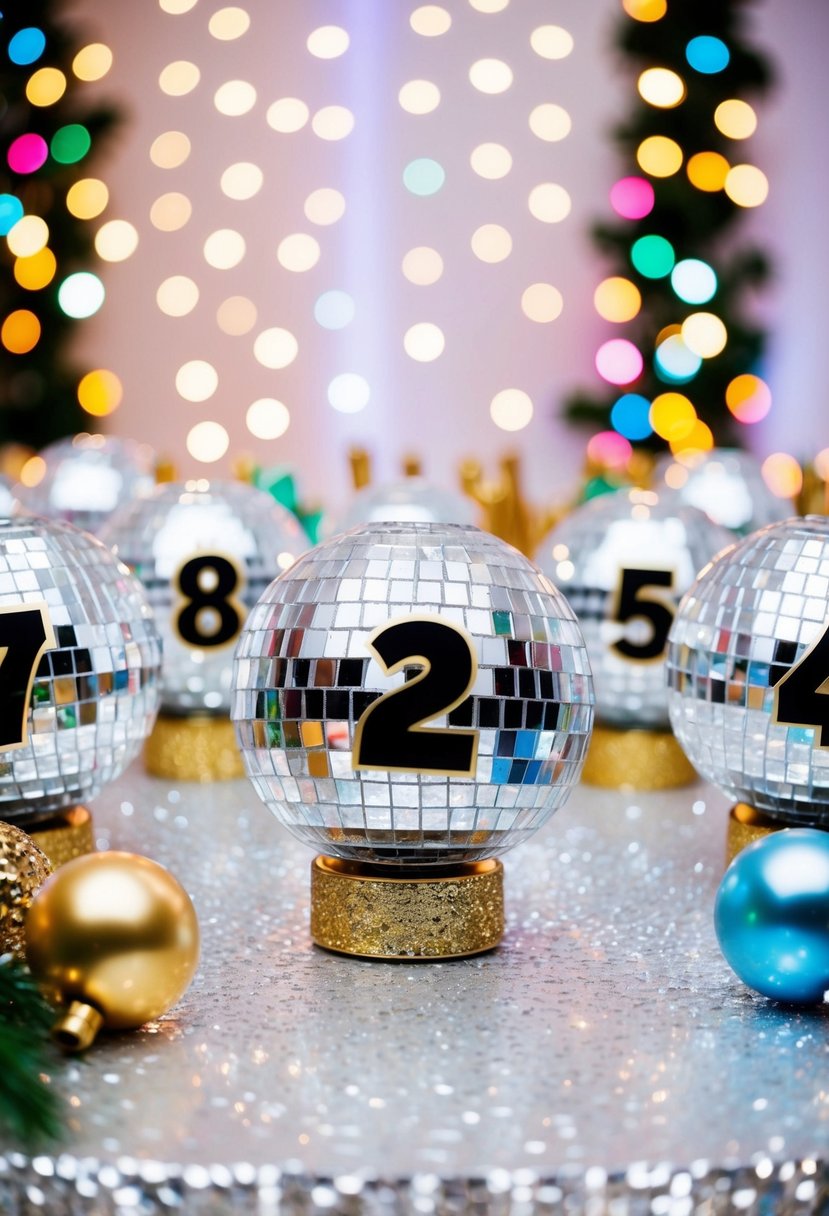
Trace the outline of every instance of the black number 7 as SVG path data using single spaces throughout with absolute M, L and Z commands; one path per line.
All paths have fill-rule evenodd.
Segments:
M 39 662 L 45 650 L 55 647 L 56 643 L 47 604 L 42 602 L 23 607 L 0 607 L 0 751 L 24 747 L 28 741 L 28 715 L 32 687 Z

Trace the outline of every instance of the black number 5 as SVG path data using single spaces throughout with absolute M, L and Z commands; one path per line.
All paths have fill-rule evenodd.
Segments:
M 640 662 L 651 662 L 661 659 L 665 650 L 668 635 L 674 616 L 674 608 L 662 599 L 657 599 L 641 594 L 645 588 L 654 587 L 672 590 L 674 586 L 674 570 L 625 568 L 621 572 L 621 578 L 614 604 L 613 620 L 623 624 L 639 616 L 651 625 L 651 636 L 643 643 L 633 643 L 624 638 L 613 644 L 613 650 L 625 660 Z
M 414 615 L 391 621 L 375 630 L 366 643 L 386 675 L 393 675 L 408 665 L 419 665 L 424 669 L 401 687 L 386 692 L 363 713 L 356 726 L 353 750 L 353 769 L 393 771 L 456 776 L 475 776 L 479 732 L 475 729 L 426 728 L 422 724 L 452 710 L 464 700 L 474 683 L 479 665 L 473 641 L 462 629 L 433 617 Z
M 825 687 L 829 681 L 829 623 L 823 632 L 805 652 L 799 661 L 786 672 L 774 687 L 774 702 L 771 721 L 783 725 L 791 725 L 814 729 L 819 732 L 817 745 L 821 748 L 829 748 L 829 688 Z
M 0 607 L 0 750 L 10 750 L 26 746 L 28 739 L 28 716 L 32 687 L 39 662 L 44 652 L 56 645 L 47 604 L 42 602 L 22 607 Z

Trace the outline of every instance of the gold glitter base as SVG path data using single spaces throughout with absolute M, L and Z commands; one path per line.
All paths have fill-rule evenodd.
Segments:
M 438 960 L 469 956 L 493 949 L 500 942 L 504 929 L 503 890 L 503 868 L 499 860 L 489 860 L 459 864 L 432 874 L 422 869 L 411 872 L 400 870 L 390 877 L 384 867 L 364 865 L 321 855 L 311 865 L 311 935 L 316 944 L 332 951 L 374 959 Z
M 795 826 L 782 820 L 770 818 L 747 803 L 736 803 L 730 811 L 726 839 L 726 866 L 728 866 L 737 854 L 752 843 L 788 826 Z
M 657 790 L 677 787 L 696 781 L 697 775 L 674 736 L 668 731 L 633 729 L 625 730 L 598 726 L 594 728 L 581 779 L 588 784 L 605 788 L 641 790 Z
M 89 810 L 81 804 L 61 812 L 25 829 L 32 839 L 47 857 L 54 868 L 78 857 L 95 851 L 92 816 Z
M 179 781 L 208 782 L 236 779 L 245 775 L 242 759 L 237 744 L 233 725 L 229 718 L 200 715 L 185 717 L 162 715 L 158 717 L 154 730 L 146 744 L 144 753 L 145 767 L 151 775 Z

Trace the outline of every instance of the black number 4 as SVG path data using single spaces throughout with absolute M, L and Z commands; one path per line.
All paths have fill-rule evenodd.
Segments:
M 28 718 L 32 687 L 39 662 L 45 650 L 55 647 L 56 643 L 47 605 L 44 601 L 21 607 L 0 607 L 0 750 L 22 749 L 28 742 Z
M 822 633 L 797 662 L 775 683 L 772 721 L 782 725 L 791 725 L 815 729 L 817 744 L 820 748 L 829 748 L 829 622 Z
M 412 664 L 423 669 L 401 687 L 386 692 L 363 713 L 356 726 L 353 749 L 353 769 L 393 771 L 456 776 L 475 776 L 479 732 L 475 729 L 426 728 L 423 724 L 454 709 L 466 698 L 475 681 L 478 665 L 474 642 L 462 629 L 433 617 L 414 615 L 391 621 L 376 629 L 366 643 L 384 672 L 389 676 Z
M 670 628 L 674 618 L 674 609 L 663 600 L 651 598 L 641 594 L 646 587 L 656 587 L 672 590 L 674 586 L 674 570 L 625 568 L 621 572 L 621 579 L 615 600 L 612 620 L 624 624 L 637 617 L 647 620 L 651 627 L 651 636 L 643 643 L 633 643 L 624 638 L 613 644 L 613 651 L 629 661 L 652 662 L 660 659 L 664 653 Z

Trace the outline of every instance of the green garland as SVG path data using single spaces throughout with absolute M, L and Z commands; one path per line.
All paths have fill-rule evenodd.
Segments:
M 49 1046 L 49 1033 L 55 1013 L 44 999 L 26 967 L 10 955 L 0 956 L 0 1125 L 28 1147 L 57 1137 L 61 1128 L 59 1099 L 42 1075 L 51 1071 L 56 1059 Z

